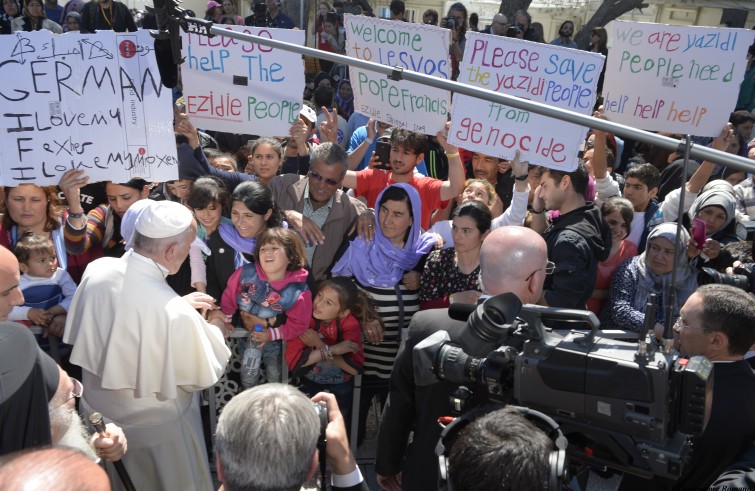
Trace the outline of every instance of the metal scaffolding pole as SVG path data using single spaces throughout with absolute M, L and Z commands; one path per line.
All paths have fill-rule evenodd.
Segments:
M 682 141 L 628 126 L 536 102 L 501 93 L 394 67 L 390 67 L 375 63 L 285 42 L 238 32 L 213 25 L 208 29 L 211 34 L 259 44 L 325 60 L 348 65 L 386 75 L 391 78 L 416 82 L 495 103 L 531 112 L 580 125 L 612 133 L 626 138 L 651 144 L 672 151 L 678 150 Z M 689 151 L 690 158 L 697 160 L 705 160 L 731 168 L 755 174 L 755 161 L 700 145 L 692 145 Z

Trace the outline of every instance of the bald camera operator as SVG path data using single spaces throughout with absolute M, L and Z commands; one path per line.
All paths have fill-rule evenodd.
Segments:
M 379 430 L 376 463 L 379 483 L 389 491 L 402 489 L 416 491 L 437 489 L 438 467 L 434 449 L 440 435 L 437 419 L 449 413 L 448 397 L 459 385 L 446 381 L 430 386 L 420 387 L 415 383 L 412 351 L 415 345 L 438 330 L 447 330 L 452 340 L 459 340 L 464 334 L 466 322 L 451 319 L 446 308 L 418 312 L 412 319 L 408 338 L 399 351 L 391 377 L 389 398 L 384 409 Z M 513 293 L 522 303 L 535 303 L 540 297 L 545 277 L 552 268 L 548 261 L 545 241 L 534 231 L 521 227 L 502 227 L 491 232 L 482 244 L 480 255 L 480 283 L 483 294 L 490 295 Z M 414 435 L 410 447 L 408 441 L 409 435 L 413 431 Z

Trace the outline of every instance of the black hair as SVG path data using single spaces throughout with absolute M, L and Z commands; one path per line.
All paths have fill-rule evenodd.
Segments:
M 318 108 L 323 107 L 330 108 L 333 103 L 333 91 L 331 87 L 325 86 L 318 86 L 314 92 L 313 98 L 313 102 Z
M 205 176 L 194 181 L 191 191 L 187 197 L 186 204 L 193 209 L 202 209 L 206 208 L 212 203 L 218 203 L 225 212 L 228 208 L 229 193 L 223 181 L 214 176 Z
M 698 288 L 696 292 L 701 295 L 703 303 L 701 319 L 704 328 L 707 332 L 716 331 L 724 332 L 728 339 L 728 350 L 730 355 L 744 355 L 755 342 L 755 303 L 748 293 L 743 290 L 729 285 L 717 284 L 708 284 Z
M 451 448 L 449 459 L 449 472 L 454 488 L 466 491 L 534 491 L 543 489 L 542 483 L 548 481 L 549 461 L 548 457 L 553 447 L 553 441 L 533 423 L 510 407 L 505 407 L 475 419 L 462 430 Z
M 398 186 L 389 186 L 384 192 L 379 202 L 376 207 L 379 215 L 380 209 L 385 202 L 390 201 L 394 201 L 405 202 L 408 210 L 409 215 L 412 219 L 412 221 L 421 219 L 418 217 L 414 217 L 411 200 L 406 190 Z M 404 238 L 404 242 L 408 241 L 408 237 L 411 230 L 411 226 L 407 228 Z
M 14 252 L 19 262 L 25 264 L 30 260 L 33 254 L 55 254 L 54 244 L 51 239 L 44 235 L 36 234 L 33 232 L 26 232 L 18 241 L 14 248 Z
M 567 20 L 563 22 L 562 23 L 560 26 L 558 32 L 559 34 L 559 36 L 561 31 L 566 24 L 571 24 L 573 29 L 574 29 L 574 22 L 570 20 Z
M 462 38 L 466 32 L 468 27 L 468 12 L 466 7 L 463 3 L 457 2 L 451 5 L 448 10 L 447 16 L 449 16 L 451 11 L 457 11 L 463 13 L 464 20 L 459 30 L 459 34 Z
M 405 2 L 402 0 L 392 0 L 390 3 L 389 8 L 391 12 L 395 15 L 405 13 Z
M 751 112 L 744 110 L 739 110 L 731 113 L 730 115 L 729 122 L 735 127 L 747 122 L 751 122 L 755 123 L 755 117 Z
M 655 188 L 658 188 L 660 183 L 660 174 L 657 168 L 651 164 L 647 163 L 636 165 L 625 172 L 625 180 L 631 177 L 639 180 L 645 184 L 649 191 Z
M 266 186 L 256 181 L 247 181 L 238 185 L 234 190 L 231 196 L 231 207 L 235 201 L 242 202 L 247 209 L 258 215 L 265 215 L 269 210 L 273 211 L 265 224 L 267 228 L 281 226 L 283 219 L 281 211 L 275 202 L 271 190 Z
M 109 183 L 132 188 L 140 192 L 142 192 L 145 186 L 149 186 L 149 184 L 146 180 L 139 178 L 134 178 L 124 183 L 120 183 L 111 181 L 108 181 Z
M 474 200 L 470 200 L 463 203 L 453 210 L 452 218 L 468 216 L 474 220 L 481 235 L 490 230 L 492 221 L 492 216 L 489 207 L 480 201 Z
M 414 220 L 411 200 L 408 194 L 404 189 L 399 186 L 389 186 L 384 192 L 379 203 L 377 204 L 377 208 L 380 208 L 385 202 L 390 201 L 401 201 L 406 202 L 410 215 Z
M 426 151 L 428 140 L 426 135 L 400 128 L 396 128 L 391 132 L 390 141 L 391 146 L 399 146 L 404 147 L 405 150 L 408 150 L 417 155 L 423 154 Z
M 618 196 L 613 196 L 604 201 L 601 207 L 601 213 L 604 218 L 608 215 L 618 210 L 624 221 L 627 228 L 627 235 L 631 234 L 631 226 L 634 215 L 634 211 L 632 203 L 628 199 Z
M 557 185 L 561 182 L 564 176 L 569 176 L 571 181 L 571 185 L 574 191 L 575 192 L 580 195 L 584 195 L 589 181 L 589 174 L 585 165 L 581 162 L 579 162 L 575 170 L 568 172 L 552 169 L 545 169 Z

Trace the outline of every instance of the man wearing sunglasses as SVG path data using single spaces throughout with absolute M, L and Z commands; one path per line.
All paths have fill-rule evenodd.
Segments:
M 325 278 L 340 246 L 359 216 L 363 214 L 372 214 L 362 202 L 349 196 L 341 190 L 343 180 L 347 170 L 348 154 L 336 144 L 328 142 L 320 145 L 312 150 L 308 158 L 309 173 L 305 176 L 294 174 L 286 174 L 274 177 L 269 184 L 276 203 L 284 210 L 288 220 L 301 234 L 305 242 L 307 258 L 314 280 L 319 281 Z
M 413 347 L 440 329 L 448 331 L 451 341 L 456 341 L 464 335 L 467 322 L 451 319 L 446 308 L 421 311 L 414 315 L 411 321 L 408 338 L 399 351 L 391 377 L 391 387 L 379 429 L 376 468 L 379 483 L 389 491 L 408 489 L 421 491 L 437 489 L 438 464 L 434 449 L 442 430 L 437 423 L 438 417 L 449 414 L 448 401 L 451 393 L 458 385 L 445 382 L 424 386 L 415 386 L 414 375 Z M 530 229 L 516 226 L 506 226 L 492 231 L 484 240 L 480 252 L 480 286 L 484 296 L 513 293 L 524 303 L 536 303 L 541 296 L 545 277 L 556 267 L 548 261 L 546 244 L 542 237 Z M 409 435 L 413 430 L 414 434 L 411 447 L 407 447 Z
M 505 36 L 510 24 L 508 23 L 508 19 L 504 14 L 500 13 L 493 16 L 491 25 L 481 32 L 493 34 L 499 36 Z

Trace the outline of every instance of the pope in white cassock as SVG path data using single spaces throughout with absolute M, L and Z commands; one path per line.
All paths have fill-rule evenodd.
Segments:
M 82 367 L 84 391 L 80 408 L 84 416 L 98 410 L 122 428 L 128 438 L 129 448 L 123 460 L 137 490 L 211 490 L 212 486 L 200 416 L 197 391 L 213 385 L 223 373 L 230 354 L 220 329 L 206 322 L 198 312 L 166 284 L 165 277 L 176 272 L 186 257 L 196 232 L 196 225 L 190 212 L 180 204 L 164 201 L 152 203 L 139 213 L 132 242 L 134 249 L 120 258 L 103 258 L 89 264 L 70 307 L 63 341 L 73 345 L 71 362 Z M 110 476 L 115 490 L 122 484 L 117 477 Z

